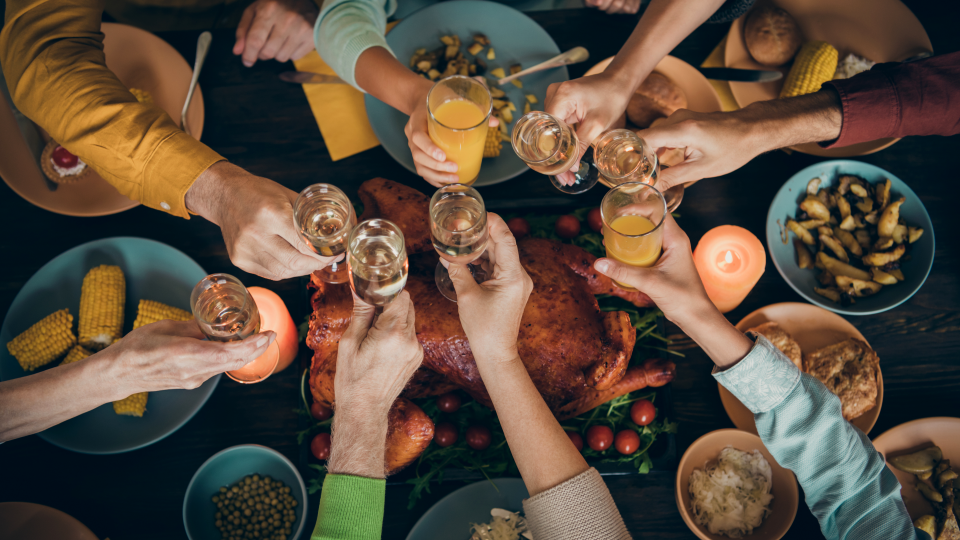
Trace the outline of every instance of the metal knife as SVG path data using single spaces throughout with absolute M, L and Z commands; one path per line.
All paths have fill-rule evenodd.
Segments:
M 297 84 L 348 84 L 340 78 L 334 75 L 329 75 L 310 72 L 292 71 L 280 73 L 279 78 L 286 82 Z
M 742 82 L 768 82 L 777 80 L 783 77 L 782 72 L 771 70 L 758 70 L 727 68 L 711 68 L 699 67 L 698 69 L 707 79 Z

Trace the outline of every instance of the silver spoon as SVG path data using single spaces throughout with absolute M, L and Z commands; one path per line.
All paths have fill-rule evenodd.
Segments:
M 191 80 L 186 99 L 181 114 L 181 127 L 187 134 L 191 134 L 187 121 L 187 111 L 191 102 L 194 91 L 197 85 L 199 76 L 212 39 L 212 35 L 209 31 L 205 31 L 198 37 L 196 56 Z
M 589 52 L 583 47 L 576 47 L 546 61 L 512 75 L 502 78 L 497 81 L 499 85 L 503 85 L 511 81 L 532 73 L 567 65 L 583 62 L 589 58 Z

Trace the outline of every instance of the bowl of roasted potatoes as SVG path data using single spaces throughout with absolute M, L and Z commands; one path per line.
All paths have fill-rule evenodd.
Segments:
M 767 245 L 776 268 L 791 287 L 810 302 L 837 313 L 849 315 L 868 315 L 882 312 L 897 306 L 911 298 L 923 285 L 933 264 L 935 240 L 930 218 L 919 198 L 904 181 L 877 166 L 850 160 L 831 160 L 805 168 L 790 178 L 779 191 L 770 206 L 766 225 Z

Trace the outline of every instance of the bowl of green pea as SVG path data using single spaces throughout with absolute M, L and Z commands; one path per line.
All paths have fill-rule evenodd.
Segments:
M 298 538 L 303 530 L 307 495 L 303 480 L 292 462 L 275 450 L 260 445 L 238 445 L 218 452 L 201 465 L 187 487 L 183 505 L 183 521 L 189 540 L 290 540 Z

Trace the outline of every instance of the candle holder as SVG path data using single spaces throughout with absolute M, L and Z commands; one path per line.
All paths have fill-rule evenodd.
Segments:
M 738 307 L 743 300 L 756 284 L 765 270 L 766 260 L 765 251 L 762 244 L 755 235 L 740 227 L 729 225 L 723 225 L 710 230 L 701 238 L 694 251 L 694 261 L 706 291 L 711 300 L 722 313 L 726 313 Z
M 666 203 L 662 194 L 653 186 L 638 182 L 628 182 L 616 186 L 605 195 L 600 206 L 601 216 L 603 223 L 603 234 L 607 257 L 632 266 L 645 267 L 653 266 L 659 258 L 662 247 L 663 222 L 667 212 Z M 636 290 L 634 287 L 614 281 L 617 286 L 625 290 Z

